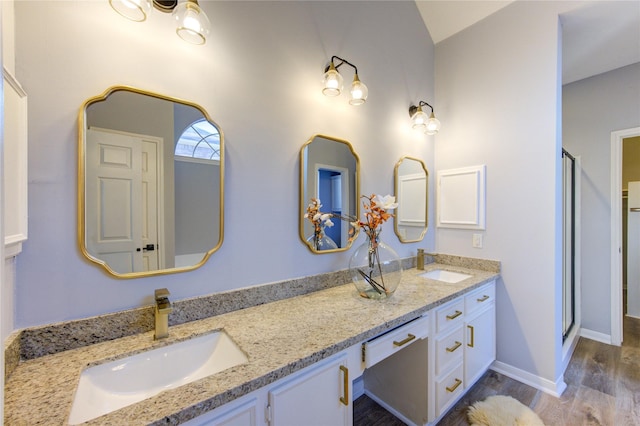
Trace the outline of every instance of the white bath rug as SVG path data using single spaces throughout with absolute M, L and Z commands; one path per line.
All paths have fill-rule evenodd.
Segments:
M 476 402 L 469 408 L 468 415 L 468 419 L 471 426 L 544 426 L 544 424 L 535 412 L 515 399 L 509 396 L 496 395 L 488 397 L 483 401 Z

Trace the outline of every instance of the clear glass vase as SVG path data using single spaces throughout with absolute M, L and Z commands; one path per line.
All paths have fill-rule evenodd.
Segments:
M 328 236 L 324 232 L 319 235 L 317 234 L 312 235 L 307 239 L 307 243 L 313 248 L 317 251 L 322 251 L 338 249 L 338 247 L 334 240 Z
M 379 232 L 370 234 L 365 232 L 367 239 L 365 243 L 356 248 L 351 257 L 349 263 L 349 270 L 354 284 L 360 296 L 372 299 L 385 299 L 391 296 L 398 287 L 401 281 L 402 273 L 402 268 L 400 259 L 396 252 L 379 239 Z

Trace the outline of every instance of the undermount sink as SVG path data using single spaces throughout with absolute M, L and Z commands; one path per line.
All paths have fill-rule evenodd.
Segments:
M 471 277 L 472 275 L 440 269 L 436 269 L 419 275 L 422 277 L 445 282 L 450 283 L 456 283 Z
M 81 374 L 68 423 L 75 425 L 92 419 L 153 396 L 164 390 L 175 388 L 219 372 L 231 367 L 247 362 L 247 356 L 223 330 L 211 333 L 143 352 L 113 361 L 87 368 Z

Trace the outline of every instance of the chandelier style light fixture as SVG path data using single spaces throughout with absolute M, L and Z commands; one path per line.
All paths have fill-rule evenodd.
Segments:
M 343 87 L 343 76 L 338 72 L 338 68 L 344 64 L 351 66 L 355 71 L 353 81 L 351 85 L 349 103 L 352 105 L 361 105 L 365 103 L 368 95 L 368 90 L 365 84 L 361 82 L 358 76 L 358 71 L 356 66 L 344 59 L 337 56 L 332 56 L 329 66 L 325 70 L 323 78 L 323 87 L 322 91 L 325 96 L 337 96 L 341 94 Z M 336 66 L 334 60 L 340 61 Z
M 435 135 L 440 129 L 441 123 L 435 116 L 433 107 L 426 102 L 420 100 L 418 106 L 411 105 L 409 109 L 409 114 L 411 118 L 411 124 L 413 129 L 422 131 L 428 135 Z M 431 114 L 428 116 L 422 109 L 423 106 L 428 106 L 431 110 Z
M 152 7 L 164 13 L 172 13 L 176 26 L 176 33 L 185 41 L 195 44 L 204 44 L 210 31 L 210 22 L 206 14 L 200 7 L 197 0 L 185 0 L 181 2 L 177 0 L 109 0 L 111 7 L 118 13 L 126 18 L 137 22 L 141 22 L 146 20 L 151 12 Z

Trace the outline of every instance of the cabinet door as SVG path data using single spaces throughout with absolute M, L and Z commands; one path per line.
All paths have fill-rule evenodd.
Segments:
M 295 377 L 271 389 L 268 395 L 272 426 L 327 426 L 352 425 L 352 409 L 349 397 L 350 382 L 348 377 L 347 360 L 346 354 L 342 353 L 337 357 L 296 374 Z
M 243 398 L 229 403 L 210 412 L 202 415 L 183 424 L 189 426 L 257 426 L 261 425 L 258 413 L 258 409 L 260 397 L 259 390 L 247 397 Z
M 495 305 L 491 304 L 489 308 L 468 319 L 465 325 L 466 336 L 465 349 L 465 380 L 466 386 L 472 386 L 478 378 L 482 375 L 495 359 L 496 344 L 495 339 Z

